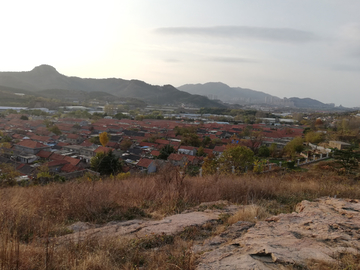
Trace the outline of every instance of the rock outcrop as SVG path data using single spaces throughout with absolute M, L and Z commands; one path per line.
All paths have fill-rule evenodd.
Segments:
M 198 266 L 197 270 L 224 269 L 283 269 L 287 265 L 292 265 L 296 267 L 304 267 L 311 261 L 330 263 L 335 263 L 341 254 L 345 253 L 360 254 L 360 204 L 358 200 L 349 200 L 329 198 L 322 198 L 314 202 L 304 201 L 297 205 L 296 213 L 274 216 L 263 221 L 253 224 L 241 221 L 233 225 L 224 233 L 206 241 L 202 247 L 197 246 L 194 251 L 199 250 L 211 250 L 203 255 Z
M 217 201 L 219 202 L 204 203 L 195 208 L 176 215 L 169 216 L 161 220 L 132 220 L 120 222 L 111 222 L 102 226 L 95 226 L 97 225 L 82 222 L 78 222 L 70 226 L 67 228 L 75 232 L 55 239 L 59 243 L 66 241 L 81 241 L 93 237 L 105 237 L 109 236 L 114 237 L 118 237 L 131 238 L 135 237 L 139 238 L 158 234 L 175 235 L 182 232 L 187 227 L 204 225 L 205 223 L 218 220 L 220 216 L 226 214 L 231 215 L 235 213 L 244 206 L 231 205 L 226 201 Z

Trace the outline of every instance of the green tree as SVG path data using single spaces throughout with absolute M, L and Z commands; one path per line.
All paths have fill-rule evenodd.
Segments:
M 203 140 L 202 142 L 202 146 L 206 147 L 207 146 L 211 144 L 211 138 L 208 136 L 206 136 Z
M 258 156 L 261 157 L 269 157 L 270 155 L 270 149 L 264 145 L 265 146 L 261 146 L 258 150 Z
M 16 171 L 14 167 L 11 165 L 3 163 L 1 163 L 0 166 L 0 172 L 1 170 L 0 177 L 0 184 L 3 186 L 14 186 L 16 183 L 16 178 L 21 175 L 20 172 Z
M 101 144 L 100 141 L 99 136 L 93 136 L 95 137 L 91 137 L 90 140 L 91 143 L 99 145 Z
M 166 160 L 171 153 L 175 153 L 175 150 L 173 146 L 169 145 L 165 145 L 165 146 L 161 148 L 159 158 L 165 160 Z
M 29 120 L 28 116 L 24 115 L 23 115 L 19 118 L 22 120 Z
M 95 157 L 92 158 L 90 162 L 91 166 L 91 169 L 95 171 L 100 173 L 102 175 L 115 175 L 121 172 L 122 172 L 122 166 L 121 162 L 117 156 L 111 151 L 106 152 L 108 153 L 101 152 L 97 153 Z
M 197 151 L 196 155 L 199 156 L 205 156 L 206 155 L 204 151 L 204 147 L 202 146 L 200 146 Z
M 319 132 L 310 131 L 305 134 L 305 141 L 312 143 L 318 143 L 324 141 L 324 133 L 320 132 Z
M 124 151 L 128 150 L 132 145 L 134 143 L 129 139 L 125 139 L 121 141 L 120 145 L 120 149 Z
M 183 135 L 181 142 L 182 145 L 184 145 L 198 147 L 201 145 L 201 142 L 197 134 L 193 133 L 187 133 Z
M 295 137 L 294 139 L 286 144 L 284 148 L 285 153 L 292 157 L 293 157 L 297 154 L 295 153 L 299 153 L 304 150 L 303 139 L 300 137 Z
M 61 135 L 62 133 L 58 126 L 56 125 L 49 127 L 48 130 L 56 135 Z
M 223 173 L 228 173 L 232 172 L 232 168 L 234 167 L 235 173 L 243 172 L 247 169 L 246 168 L 250 169 L 253 167 L 254 159 L 254 152 L 250 149 L 244 146 L 236 145 L 228 145 L 219 159 L 220 171 Z

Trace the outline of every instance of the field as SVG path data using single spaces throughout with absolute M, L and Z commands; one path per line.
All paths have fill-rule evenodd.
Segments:
M 194 269 L 196 265 L 196 256 L 189 251 L 194 241 L 214 235 L 219 231 L 219 227 L 235 221 L 230 219 L 254 219 L 251 215 L 220 220 L 218 225 L 210 224 L 200 228 L 194 228 L 177 236 L 154 235 L 144 239 L 91 239 L 78 243 L 69 242 L 62 244 L 56 243 L 56 237 L 73 232 L 66 227 L 77 221 L 104 224 L 108 222 L 138 218 L 158 218 L 179 212 L 204 202 L 226 200 L 235 204 L 258 204 L 266 215 L 292 212 L 296 204 L 303 200 L 311 200 L 324 196 L 334 196 L 345 198 L 360 198 L 360 185 L 356 180 L 335 174 L 330 170 L 321 169 L 317 165 L 306 172 L 277 172 L 265 175 L 246 174 L 239 177 L 220 175 L 205 177 L 180 177 L 176 170 L 149 176 L 128 178 L 124 180 L 110 179 L 103 179 L 95 181 L 85 177 L 72 182 L 50 184 L 45 186 L 11 187 L 0 189 L 0 269 Z M 323 269 L 342 269 L 340 264 Z M 355 270 L 356 259 L 350 258 Z

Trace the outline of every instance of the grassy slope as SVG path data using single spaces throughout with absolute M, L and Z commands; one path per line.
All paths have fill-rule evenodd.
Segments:
M 210 226 L 188 236 L 181 235 L 173 237 L 151 236 L 146 239 L 127 240 L 121 239 L 95 239 L 77 243 L 71 243 L 57 247 L 53 241 L 48 242 L 49 237 L 69 233 L 65 226 L 78 221 L 104 223 L 115 220 L 123 220 L 153 215 L 166 215 L 180 212 L 187 208 L 207 201 L 228 200 L 234 203 L 242 204 L 259 203 L 271 214 L 293 211 L 295 204 L 305 199 L 310 200 L 323 196 L 335 196 L 349 198 L 360 198 L 360 184 L 343 176 L 338 176 L 329 171 L 310 170 L 309 172 L 281 173 L 262 175 L 245 175 L 240 177 L 218 176 L 210 176 L 202 178 L 181 178 L 173 171 L 143 178 L 137 177 L 125 180 L 105 180 L 93 182 L 86 179 L 60 184 L 51 184 L 46 186 L 18 187 L 4 188 L 0 190 L 0 222 L 2 229 L 0 233 L 0 260 L 3 264 L 2 269 L 65 269 L 134 269 L 138 266 L 145 266 L 145 269 L 195 269 L 195 258 L 188 250 L 196 234 L 202 234 L 205 229 L 208 235 L 214 234 L 215 230 Z

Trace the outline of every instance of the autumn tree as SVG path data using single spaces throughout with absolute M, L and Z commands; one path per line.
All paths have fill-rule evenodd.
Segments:
M 204 160 L 202 167 L 203 172 L 202 170 L 203 175 L 212 175 L 216 173 L 217 172 L 217 168 L 219 165 L 219 163 L 217 157 L 213 154 L 209 154 Z
M 104 147 L 108 144 L 109 140 L 109 136 L 107 132 L 102 132 L 99 136 L 99 140 L 102 146 Z
M 250 149 L 244 146 L 238 145 L 227 145 L 226 149 L 224 151 L 220 157 L 219 159 L 219 163 L 220 171 L 223 173 L 228 173 L 232 172 L 233 167 L 236 173 L 243 172 L 247 169 L 251 169 L 253 165 L 254 161 L 254 152 Z

